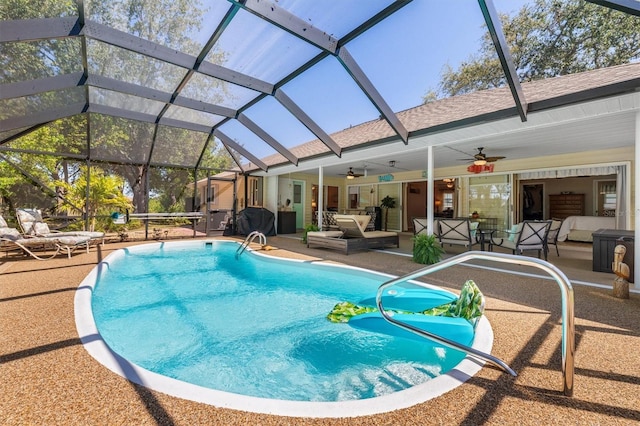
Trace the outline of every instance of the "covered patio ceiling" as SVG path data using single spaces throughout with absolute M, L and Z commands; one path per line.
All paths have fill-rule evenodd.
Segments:
M 514 12 L 514 3 L 506 0 L 479 0 L 462 9 L 453 2 L 372 0 L 355 4 L 342 2 L 231 0 L 158 2 L 157 7 L 126 8 L 126 2 L 59 1 L 55 6 L 10 9 L 0 20 L 0 44 L 4 67 L 0 96 L 0 152 L 23 152 L 19 138 L 51 122 L 83 116 L 87 144 L 63 151 L 42 147 L 27 152 L 100 162 L 207 169 L 206 154 L 223 144 L 242 171 L 268 175 L 299 171 L 315 172 L 321 164 L 326 175 L 339 175 L 349 167 L 385 174 L 392 168 L 416 170 L 426 169 L 426 147 L 433 146 L 435 167 L 452 167 L 484 146 L 486 154 L 517 159 L 598 149 L 626 146 L 634 141 L 634 109 L 607 104 L 607 97 L 637 92 L 640 76 L 594 89 L 585 100 L 573 95 L 538 104 L 519 82 L 498 16 Z M 504 74 L 504 90 L 509 103 L 491 113 L 471 113 L 465 120 L 429 128 L 414 125 L 408 113 L 437 81 L 442 68 L 477 53 L 484 25 L 489 32 Z M 378 120 L 381 130 L 360 141 L 338 139 L 335 134 Z M 640 2 L 632 0 L 594 1 L 590 2 L 640 17 Z M 305 152 L 300 147 L 313 140 L 322 144 L 322 152 Z M 578 101 L 590 101 L 597 111 L 585 114 Z M 123 134 L 119 140 L 104 142 L 115 134 Z M 434 27 L 437 33 L 415 31 Z M 460 35 L 471 32 L 471 43 Z

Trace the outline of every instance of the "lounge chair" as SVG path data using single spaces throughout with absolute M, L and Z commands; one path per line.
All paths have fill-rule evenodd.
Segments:
M 0 249 L 6 252 L 19 249 L 23 252 L 33 257 L 38 260 L 45 260 L 53 258 L 61 252 L 66 252 L 69 258 L 71 257 L 71 252 L 80 247 L 86 247 L 88 253 L 90 237 L 74 236 L 33 237 L 25 237 L 15 228 L 8 227 L 6 222 L 2 216 L 0 216 Z M 53 249 L 54 253 L 43 257 L 33 252 L 37 249 Z
M 65 237 L 84 237 L 89 239 L 91 243 L 100 243 L 104 244 L 104 238 L 105 234 L 103 232 L 81 231 L 69 231 L 63 232 L 50 230 L 49 226 L 43 219 L 39 210 L 33 209 L 16 209 L 16 217 L 24 235 L 28 236 L 43 237 L 56 237 L 60 238 Z
M 399 247 L 399 237 L 396 232 L 380 231 L 365 231 L 368 224 L 371 219 L 370 215 L 334 215 L 335 220 L 341 231 L 307 232 L 307 247 L 313 246 L 317 246 L 342 250 L 348 255 L 352 250 L 362 250 L 392 246 Z

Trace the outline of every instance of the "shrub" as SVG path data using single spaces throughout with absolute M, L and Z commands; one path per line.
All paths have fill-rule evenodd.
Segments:
M 308 232 L 312 232 L 319 231 L 319 227 L 317 225 L 313 224 L 309 224 L 305 226 L 303 235 L 302 240 L 302 242 L 306 244 L 307 240 L 307 234 Z
M 413 237 L 413 261 L 417 263 L 430 265 L 439 262 L 444 251 L 444 250 L 439 243 L 437 237 L 433 235 L 420 234 Z

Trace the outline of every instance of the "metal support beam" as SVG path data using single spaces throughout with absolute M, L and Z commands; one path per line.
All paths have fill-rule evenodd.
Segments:
M 64 17 L 60 18 L 27 19 L 21 20 L 8 20 L 0 21 L 0 42 L 26 42 L 79 36 L 81 31 L 77 17 Z
M 23 116 L 0 120 L 0 129 L 7 131 L 16 129 L 20 129 L 37 125 L 83 113 L 86 106 L 85 102 L 79 102 L 63 107 L 39 112 Z
M 248 151 L 243 147 L 237 143 L 231 138 L 218 129 L 215 129 L 213 133 L 215 136 L 219 138 L 226 147 L 238 152 L 243 156 L 248 159 L 261 169 L 264 171 L 268 171 L 268 166 L 263 162 Z M 241 164 L 236 160 L 239 166 Z
M 8 99 L 29 96 L 44 92 L 60 90 L 72 88 L 83 85 L 85 81 L 84 77 L 84 73 L 81 71 L 70 74 L 61 75 L 33 80 L 11 83 L 0 85 L 0 99 Z
M 517 108 L 520 117 L 523 122 L 527 120 L 527 105 L 511 54 L 503 32 L 500 20 L 492 0 L 478 0 L 481 9 L 490 35 L 496 49 L 498 56 Z
M 237 119 L 241 123 L 254 133 L 273 148 L 286 158 L 292 163 L 297 166 L 298 164 L 298 158 L 287 149 L 278 142 L 270 135 L 245 115 L 244 114 L 240 114 Z
M 603 6 L 609 8 L 617 10 L 631 15 L 640 16 L 640 2 L 636 0 L 585 0 L 591 3 Z
M 280 89 L 277 89 L 274 97 L 308 129 L 332 151 L 340 158 L 342 149 L 319 125 L 318 125 L 290 98 Z
M 84 35 L 90 38 L 162 61 L 188 69 L 193 69 L 197 62 L 196 57 L 135 36 L 92 21 L 87 21 L 83 30 Z M 260 80 L 214 64 L 204 62 L 198 67 L 198 71 L 206 75 L 248 88 L 266 93 L 272 93 L 273 85 Z
M 90 195 L 91 189 L 91 176 L 90 169 L 91 165 L 89 160 L 87 158 L 86 163 L 86 176 L 85 199 L 85 208 L 83 213 L 85 225 L 85 230 L 91 230 L 89 224 L 90 221 L 89 214 Z
M 326 32 L 311 25 L 309 21 L 302 19 L 279 6 L 277 2 L 273 2 L 258 0 L 241 0 L 233 2 L 251 13 L 293 35 L 325 51 L 333 53 L 337 52 L 338 40 Z
M 341 47 L 338 54 L 338 59 L 360 88 L 395 131 L 405 144 L 408 144 L 408 131 L 400 121 L 373 84 L 366 75 L 345 47 Z

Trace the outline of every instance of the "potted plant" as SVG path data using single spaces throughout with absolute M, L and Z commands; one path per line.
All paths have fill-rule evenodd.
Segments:
M 304 231 L 302 239 L 302 243 L 305 243 L 306 245 L 307 239 L 307 234 L 308 232 L 312 232 L 319 231 L 319 227 L 315 224 L 307 224 L 304 229 Z
M 381 201 L 380 207 L 384 210 L 385 214 L 384 215 L 385 219 L 384 224 L 384 230 L 387 231 L 388 223 L 388 209 L 393 208 L 395 208 L 395 199 L 387 195 Z
M 437 238 L 435 235 L 419 234 L 412 238 L 413 242 L 413 261 L 417 263 L 431 265 L 439 262 L 444 251 Z

